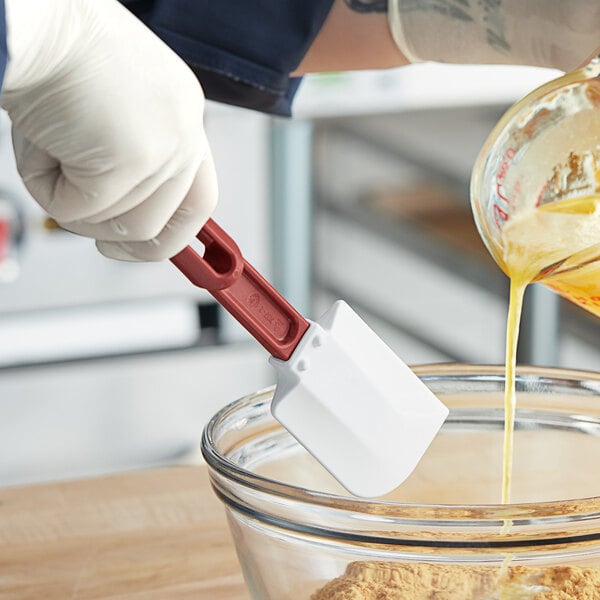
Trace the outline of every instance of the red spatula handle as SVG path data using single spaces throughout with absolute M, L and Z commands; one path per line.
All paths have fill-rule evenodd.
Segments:
M 194 285 L 208 290 L 223 307 L 273 356 L 282 360 L 288 360 L 310 324 L 245 260 L 236 244 L 218 224 L 210 219 L 196 237 L 206 247 L 203 258 L 189 246 L 171 259 L 174 264 Z

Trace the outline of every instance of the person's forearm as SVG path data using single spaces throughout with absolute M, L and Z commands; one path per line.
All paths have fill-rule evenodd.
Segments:
M 387 0 L 335 0 L 333 7 L 319 34 L 296 71 L 294 75 L 317 72 L 386 68 L 408 64 L 407 60 L 398 48 L 393 39 L 388 25 L 387 8 Z

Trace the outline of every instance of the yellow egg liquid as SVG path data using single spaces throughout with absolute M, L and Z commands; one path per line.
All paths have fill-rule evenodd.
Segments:
M 517 345 L 524 293 L 528 284 L 539 281 L 575 303 L 600 317 L 600 196 L 588 196 L 581 198 L 562 200 L 516 214 L 504 225 L 502 233 L 503 261 L 502 268 L 511 280 L 506 343 L 505 410 L 502 492 L 502 503 L 511 502 L 511 478 L 514 449 L 514 428 L 516 404 L 515 378 Z M 511 525 L 507 523 L 505 529 Z

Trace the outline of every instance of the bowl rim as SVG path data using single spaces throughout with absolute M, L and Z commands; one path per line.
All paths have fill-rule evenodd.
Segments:
M 218 495 L 223 499 L 223 478 L 250 489 L 257 493 L 307 505 L 326 507 L 345 513 L 359 513 L 377 518 L 395 519 L 406 524 L 412 522 L 471 524 L 496 524 L 511 521 L 516 525 L 540 520 L 549 525 L 577 521 L 600 521 L 600 496 L 538 502 L 499 504 L 424 504 L 396 502 L 331 494 L 302 488 L 255 474 L 240 467 L 217 451 L 215 447 L 214 432 L 219 423 L 242 407 L 272 394 L 273 386 L 239 399 L 224 407 L 213 416 L 205 427 L 202 436 L 202 453 L 208 465 L 213 486 Z M 463 363 L 431 363 L 411 367 L 417 375 L 427 381 L 439 379 L 488 379 L 492 381 L 504 380 L 504 365 L 478 365 Z M 581 370 L 521 365 L 517 367 L 517 380 L 536 375 L 541 380 L 590 382 L 592 392 L 597 391 L 600 402 L 600 372 Z M 600 539 L 600 527 L 592 539 Z

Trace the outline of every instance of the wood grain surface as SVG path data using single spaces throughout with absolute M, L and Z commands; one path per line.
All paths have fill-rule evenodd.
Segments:
M 249 600 L 226 523 L 224 509 L 210 489 L 206 467 L 191 466 L 159 469 L 89 480 L 0 490 L 0 600 L 78 600 L 99 599 L 124 600 Z

